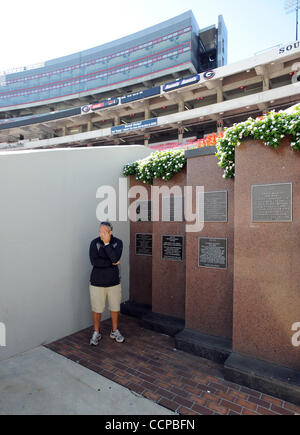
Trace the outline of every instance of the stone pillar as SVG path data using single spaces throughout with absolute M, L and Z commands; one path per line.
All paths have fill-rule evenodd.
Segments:
M 270 78 L 268 73 L 266 73 L 263 77 L 263 91 L 271 90 L 270 89 Z
M 145 105 L 145 120 L 147 120 L 151 118 L 151 111 L 149 105 Z
M 141 221 L 136 222 L 135 220 L 130 220 L 130 300 L 120 306 L 123 314 L 130 315 L 136 317 L 141 317 L 151 312 L 152 302 L 152 236 L 153 230 L 151 220 L 147 221 L 145 220 L 144 207 L 142 206 L 142 212 Z M 151 200 L 151 186 L 136 181 L 134 176 L 130 176 L 130 187 L 140 186 L 147 190 L 149 200 Z M 135 200 L 131 198 L 130 203 L 132 204 Z
M 226 378 L 244 384 L 300 405 L 300 366 L 299 349 L 293 341 L 293 328 L 296 322 L 300 322 L 300 294 L 299 290 L 300 276 L 299 260 L 300 256 L 300 186 L 299 181 L 300 153 L 292 151 L 290 145 L 290 138 L 285 138 L 277 150 L 264 146 L 262 141 L 247 140 L 236 151 L 235 203 L 235 248 L 234 281 L 233 334 L 233 354 L 225 363 Z
M 218 133 L 222 133 L 224 130 L 224 123 L 223 119 L 219 119 L 217 122 L 217 131 Z
M 184 129 L 183 127 L 179 127 L 178 130 L 178 142 L 181 143 L 183 142 L 184 133 Z
M 144 135 L 144 146 L 148 147 L 149 146 L 149 142 L 151 135 L 148 133 Z
M 218 86 L 217 89 L 217 103 L 220 103 L 224 101 L 223 88 L 222 86 Z
M 186 179 L 186 172 L 185 170 L 175 176 L 170 181 L 164 182 L 161 180 L 154 180 L 154 188 L 160 187 L 169 188 L 177 187 L 179 192 L 175 193 L 176 198 L 170 200 L 166 199 L 166 193 L 160 194 L 159 209 L 160 221 L 153 221 L 153 249 L 152 272 L 152 313 L 142 318 L 142 325 L 147 328 L 172 336 L 184 329 L 185 307 L 185 225 L 182 214 L 180 219 L 180 209 L 182 204 Z M 169 217 L 167 222 L 166 215 L 171 207 L 171 222 Z
M 120 124 L 120 116 L 119 115 L 115 115 L 114 118 L 114 126 L 119 126 Z
M 178 100 L 178 112 L 184 112 L 185 108 L 185 104 L 184 100 Z
M 231 353 L 232 345 L 233 270 L 234 262 L 234 180 L 223 180 L 223 171 L 217 166 L 216 147 L 202 149 L 190 150 L 186 152 L 187 162 L 187 186 L 193 186 L 193 213 L 196 213 L 196 186 L 203 187 L 205 196 L 205 220 L 203 229 L 196 232 L 186 232 L 186 306 L 185 313 L 186 329 L 176 336 L 176 347 L 180 349 L 223 364 Z
M 93 130 L 93 125 L 92 121 L 88 121 L 87 127 L 87 131 L 89 132 Z

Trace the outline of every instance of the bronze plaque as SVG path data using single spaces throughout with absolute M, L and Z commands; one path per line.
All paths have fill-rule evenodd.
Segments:
M 209 238 L 199 238 L 199 267 L 211 268 L 218 269 L 222 269 L 227 270 L 227 239 Z
M 137 233 L 136 236 L 136 255 L 141 256 L 152 256 L 152 234 L 145 234 Z
M 204 222 L 228 222 L 228 191 L 221 191 L 219 192 L 204 192 Z
M 252 222 L 264 223 L 273 222 L 293 222 L 292 209 L 292 183 L 280 183 L 282 184 L 256 185 L 252 185 L 252 196 L 251 200 L 252 204 Z
M 172 236 L 163 235 L 162 238 L 162 259 L 165 260 L 177 261 L 182 262 L 184 259 L 184 236 L 180 236 L 170 235 Z

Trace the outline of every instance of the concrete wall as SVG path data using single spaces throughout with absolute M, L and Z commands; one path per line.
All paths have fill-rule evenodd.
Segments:
M 96 196 L 97 189 L 103 185 L 114 186 L 118 192 L 118 184 L 124 164 L 147 156 L 151 151 L 140 146 L 116 147 L 50 150 L 23 152 L 4 152 L 0 153 L 0 292 L 0 322 L 6 325 L 6 347 L 0 347 L 0 361 L 16 354 L 63 337 L 90 326 L 92 322 L 89 295 L 89 276 L 92 268 L 89 259 L 89 247 L 92 240 L 97 237 L 99 223 L 96 216 L 96 208 L 100 201 Z M 123 240 L 125 246 L 121 269 L 124 301 L 128 299 L 129 291 L 129 222 L 116 222 L 114 234 Z

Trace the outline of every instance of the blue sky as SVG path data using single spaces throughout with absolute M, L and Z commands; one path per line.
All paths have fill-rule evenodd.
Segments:
M 94 47 L 151 26 L 192 9 L 201 29 L 217 23 L 218 15 L 223 14 L 229 33 L 229 64 L 251 56 L 260 51 L 278 44 L 296 40 L 295 14 L 286 15 L 284 8 L 285 0 L 125 0 L 21 0 L 12 0 L 1 5 L 0 47 L 0 71 L 33 64 Z

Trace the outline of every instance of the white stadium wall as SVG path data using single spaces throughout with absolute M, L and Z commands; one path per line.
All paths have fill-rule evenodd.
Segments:
M 0 257 L 0 321 L 6 336 L 0 340 L 0 360 L 6 359 L 19 353 L 58 339 L 90 326 L 92 322 L 89 295 L 89 279 L 92 268 L 89 258 L 89 246 L 91 241 L 98 237 L 99 222 L 96 216 L 96 209 L 101 200 L 96 198 L 96 193 L 99 187 L 105 185 L 113 186 L 117 192 L 123 166 L 127 163 L 146 157 L 151 151 L 141 146 L 67 149 L 24 152 L 0 152 L 0 196 L 1 200 L 0 233 L 1 246 Z M 129 222 L 116 222 L 114 234 L 125 242 L 121 268 L 123 300 L 127 300 L 129 293 Z

